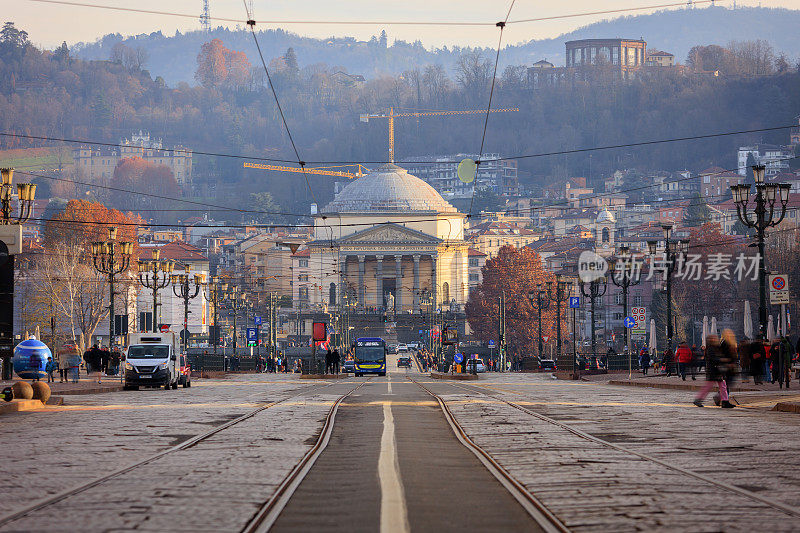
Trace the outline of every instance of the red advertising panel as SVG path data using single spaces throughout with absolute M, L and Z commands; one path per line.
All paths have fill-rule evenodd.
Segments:
M 325 341 L 327 338 L 327 330 L 326 323 L 320 322 L 313 322 L 313 341 Z

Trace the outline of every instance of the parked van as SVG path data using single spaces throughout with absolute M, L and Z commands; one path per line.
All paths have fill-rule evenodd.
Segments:
M 126 390 L 137 390 L 140 386 L 149 387 L 160 387 L 177 389 L 181 375 L 179 339 L 173 331 L 164 333 L 134 333 L 129 335 L 129 342 L 124 366 Z

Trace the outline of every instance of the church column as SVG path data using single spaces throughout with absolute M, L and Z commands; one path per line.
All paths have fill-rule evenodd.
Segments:
M 396 279 L 395 286 L 396 284 L 395 305 L 396 312 L 400 312 L 403 301 L 402 296 L 403 293 L 402 288 L 402 255 L 395 255 L 396 269 Z
M 383 255 L 376 255 L 376 288 L 377 286 L 376 295 L 376 306 L 379 308 L 384 306 L 383 298 Z
M 439 299 L 439 292 L 437 284 L 437 255 L 431 255 L 431 285 L 433 301 L 434 308 L 438 307 Z
M 360 309 L 365 309 L 365 288 L 364 284 L 365 266 L 365 255 L 358 255 L 358 295 L 359 293 L 358 300 L 359 300 L 358 304 Z
M 420 254 L 413 254 L 413 277 L 413 313 L 417 314 L 420 312 L 420 308 L 419 291 L 420 287 L 419 280 Z

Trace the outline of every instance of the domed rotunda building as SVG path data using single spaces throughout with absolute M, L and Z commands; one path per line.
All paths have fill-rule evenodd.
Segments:
M 432 297 L 435 304 L 464 304 L 468 296 L 468 245 L 464 239 L 464 215 L 446 201 L 428 184 L 394 164 L 386 164 L 351 182 L 326 206 L 314 218 L 314 239 L 308 244 L 306 290 L 302 281 L 295 280 L 294 297 L 315 304 L 339 305 L 356 299 L 358 308 L 393 311 L 398 314 L 419 313 L 422 298 Z

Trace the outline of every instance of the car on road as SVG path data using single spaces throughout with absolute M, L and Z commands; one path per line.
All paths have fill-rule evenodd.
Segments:
M 554 371 L 558 368 L 556 368 L 555 360 L 543 359 L 539 361 L 539 371 Z
M 477 358 L 475 359 L 474 359 L 476 366 L 476 372 L 481 373 L 486 371 L 486 368 L 484 362 L 482 358 Z
M 407 352 L 408 352 L 408 345 L 403 343 L 397 345 L 396 353 Z
M 344 362 L 344 372 L 353 373 L 355 370 L 355 364 L 353 359 L 351 358 L 347 358 Z
M 403 367 L 407 368 L 411 368 L 412 367 L 411 358 L 407 356 L 402 356 L 398 358 L 397 363 L 398 368 Z

